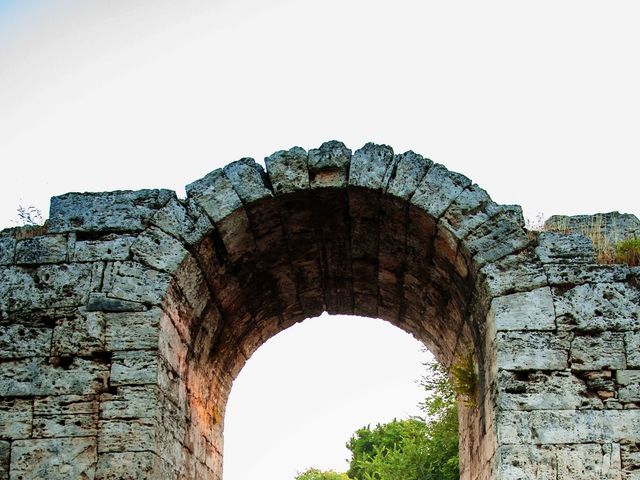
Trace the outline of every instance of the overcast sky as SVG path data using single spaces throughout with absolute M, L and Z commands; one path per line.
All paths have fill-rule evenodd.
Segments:
M 340 139 L 354 150 L 368 141 L 390 144 L 398 152 L 412 149 L 470 177 L 500 203 L 521 203 L 527 216 L 623 211 L 640 215 L 637 184 L 640 171 L 640 65 L 638 57 L 640 15 L 637 1 L 503 1 L 249 0 L 111 0 L 0 0 L 0 226 L 11 226 L 18 205 L 34 205 L 47 214 L 49 197 L 71 191 L 95 191 L 165 187 L 184 195 L 184 185 L 229 162 L 248 155 L 260 160 L 274 151 L 296 145 L 310 149 L 329 139 Z M 311 357 L 310 339 L 321 335 L 306 323 L 265 345 L 241 375 L 239 385 L 256 362 L 270 372 L 282 371 L 284 359 Z M 286 437 L 293 427 L 258 425 L 251 419 L 252 432 L 269 431 L 268 445 L 273 449 L 258 471 L 263 478 L 291 479 L 296 467 L 284 463 L 301 455 L 290 446 L 276 446 L 274 437 Z M 326 321 L 328 339 L 354 335 L 351 344 L 376 338 L 375 332 Z M 256 478 L 238 469 L 259 454 L 243 452 L 239 467 L 227 465 L 225 480 Z M 389 362 L 412 350 L 385 334 Z M 304 425 L 298 417 L 293 424 L 309 442 L 322 421 Z M 338 383 L 316 387 L 338 396 L 345 385 Z M 298 383 L 283 375 L 278 391 L 287 397 L 284 386 Z M 286 419 L 291 408 L 261 416 Z M 365 369 L 370 359 L 341 369 Z M 314 444 L 307 449 L 319 458 L 324 450 Z M 328 359 L 316 353 L 320 366 L 329 370 Z M 411 400 L 397 407 L 400 415 L 413 404 Z M 229 439 L 232 426 L 241 423 L 228 417 Z M 331 407 L 339 425 L 347 424 Z M 348 439 L 333 439 L 328 449 Z M 408 360 L 416 362 L 415 344 Z M 343 403 L 363 404 L 351 397 Z M 295 338 L 287 348 L 285 335 Z

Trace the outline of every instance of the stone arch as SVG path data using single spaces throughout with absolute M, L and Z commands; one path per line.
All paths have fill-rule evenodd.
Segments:
M 202 238 L 186 247 L 190 256 L 173 275 L 194 279 L 193 269 L 200 268 L 197 301 L 209 294 L 210 301 L 185 314 L 191 305 L 178 284 L 168 303 L 174 305 L 173 323 L 179 325 L 187 317 L 197 324 L 182 327 L 179 350 L 187 351 L 173 374 L 189 380 L 184 387 L 192 404 L 184 407 L 190 412 L 207 411 L 209 415 L 197 421 L 199 430 L 221 430 L 225 404 L 235 377 L 254 350 L 274 334 L 296 322 L 326 312 L 380 317 L 411 333 L 426 344 L 444 364 L 450 364 L 457 355 L 473 352 L 479 365 L 485 365 L 484 323 L 488 297 L 477 275 L 482 265 L 528 247 L 529 242 L 515 208 L 496 205 L 482 189 L 460 174 L 453 173 L 412 152 L 396 156 L 389 147 L 370 144 L 353 153 L 340 143 L 330 142 L 308 153 L 300 149 L 277 153 L 266 159 L 267 173 L 251 159 L 239 160 L 186 187 L 195 217 L 211 220 L 215 227 L 203 232 Z M 150 249 L 132 246 L 141 262 L 161 266 L 158 256 L 182 258 L 184 245 L 155 247 L 163 233 L 154 227 L 142 235 Z M 477 412 L 465 412 L 478 434 L 486 432 L 484 403 Z M 467 458 L 477 457 L 481 438 L 468 438 Z M 481 369 L 482 397 L 489 386 Z M 213 443 L 221 445 L 221 431 Z
M 593 266 L 593 251 L 580 238 L 546 234 L 532 237 L 525 232 L 519 207 L 498 205 L 471 180 L 415 153 L 395 154 L 389 146 L 368 144 L 353 153 L 339 142 L 328 142 L 307 152 L 300 148 L 277 152 L 265 160 L 266 170 L 249 158 L 234 162 L 187 186 L 187 199 L 179 200 L 169 191 L 116 192 L 109 194 L 70 194 L 53 198 L 47 234 L 30 238 L 0 237 L 12 252 L 0 292 L 2 316 L 12 325 L 28 323 L 24 318 L 37 312 L 43 319 L 35 331 L 45 335 L 51 323 L 51 350 L 29 361 L 46 367 L 42 378 L 14 380 L 32 367 L 19 358 L 1 372 L 0 395 L 22 405 L 17 397 L 32 396 L 31 419 L 45 417 L 34 405 L 56 405 L 49 416 L 72 416 L 67 407 L 71 395 L 97 418 L 94 429 L 74 437 L 72 428 L 63 431 L 57 452 L 86 446 L 85 474 L 97 478 L 221 478 L 224 409 L 233 380 L 255 349 L 279 331 L 324 311 L 381 318 L 415 335 L 447 366 L 459 355 L 472 352 L 479 372 L 479 407 L 461 409 L 461 467 L 463 479 L 550 478 L 618 478 L 637 467 L 640 416 L 632 408 L 637 402 L 638 273 L 626 267 Z M 10 441 L 11 475 L 29 472 L 30 448 L 52 449 L 57 443 L 32 431 Z M 593 296 L 612 323 L 602 326 L 578 304 L 584 298 Z M 608 410 L 597 386 L 609 380 L 621 410 Z M 586 465 L 601 476 L 587 477 L 578 470 Z M 48 385 L 66 377 L 75 379 L 72 385 Z M 102 330 L 102 343 L 90 336 L 91 330 Z

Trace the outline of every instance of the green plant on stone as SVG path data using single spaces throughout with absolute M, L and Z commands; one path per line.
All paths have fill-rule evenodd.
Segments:
M 463 355 L 458 357 L 451 366 L 450 372 L 452 388 L 456 395 L 462 398 L 465 404 L 469 407 L 475 408 L 478 404 L 478 376 L 475 362 L 473 357 L 473 353 L 470 351 Z
M 636 238 L 634 239 L 626 239 L 615 244 L 615 259 L 616 263 L 624 263 L 631 266 L 640 266 L 640 239 Z

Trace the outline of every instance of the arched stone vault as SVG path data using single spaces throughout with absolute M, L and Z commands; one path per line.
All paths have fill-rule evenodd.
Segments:
M 421 340 L 446 365 L 471 351 L 479 370 L 479 408 L 461 408 L 461 474 L 464 479 L 576 478 L 639 479 L 640 465 L 640 337 L 638 268 L 594 265 L 592 247 L 579 236 L 527 235 L 519 207 L 497 205 L 471 180 L 415 153 L 394 154 L 391 147 L 369 144 L 353 153 L 339 142 L 327 142 L 317 149 L 280 151 L 265 159 L 266 171 L 251 159 L 236 161 L 187 186 L 187 200 L 165 190 L 64 195 L 52 198 L 50 218 L 45 232 L 5 231 L 0 242 L 0 478 L 148 478 L 221 479 L 224 408 L 234 379 L 255 349 L 281 330 L 324 311 L 385 319 Z

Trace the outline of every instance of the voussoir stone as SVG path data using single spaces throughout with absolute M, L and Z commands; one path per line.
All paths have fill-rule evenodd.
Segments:
M 194 200 L 207 214 L 214 222 L 220 221 L 238 209 L 242 207 L 242 202 L 235 190 L 231 182 L 222 169 L 218 169 L 208 174 L 201 179 L 186 186 L 186 190 L 188 197 Z
M 306 151 L 300 147 L 294 147 L 287 151 L 283 150 L 275 152 L 270 156 L 265 158 L 265 164 L 275 195 L 281 195 L 301 190 L 308 189 L 310 185 L 308 163 L 308 156 Z
M 176 238 L 180 239 L 188 245 L 195 245 L 213 230 L 213 226 L 207 216 L 201 212 L 192 200 L 179 201 L 176 199 L 172 199 L 161 209 L 157 211 L 151 220 L 151 224 L 157 227 L 164 232 L 174 236 Z
M 348 182 L 349 168 L 352 152 L 341 142 L 333 141 L 323 143 L 318 149 L 312 149 L 308 151 L 308 167 L 310 184 L 311 188 L 330 187 L 344 187 Z
M 431 160 L 411 151 L 396 155 L 395 171 L 393 171 L 387 187 L 387 193 L 400 198 L 407 200 L 414 194 L 419 184 L 428 170 L 434 164 Z
M 248 204 L 264 198 L 274 196 L 268 185 L 268 178 L 263 168 L 259 165 L 251 158 L 243 158 L 224 167 L 224 173 L 231 182 L 233 187 L 243 203 Z
M 394 153 L 391 147 L 384 145 L 378 145 L 369 143 L 360 149 L 355 151 L 351 159 L 349 174 L 349 184 L 353 186 L 366 188 L 374 190 L 386 189 L 393 168 L 394 160 Z
M 449 171 L 442 165 L 438 164 L 434 164 L 428 171 L 419 184 L 414 194 L 411 198 L 410 202 L 438 220 L 441 216 L 461 192 L 472 183 L 471 181 L 463 175 Z

